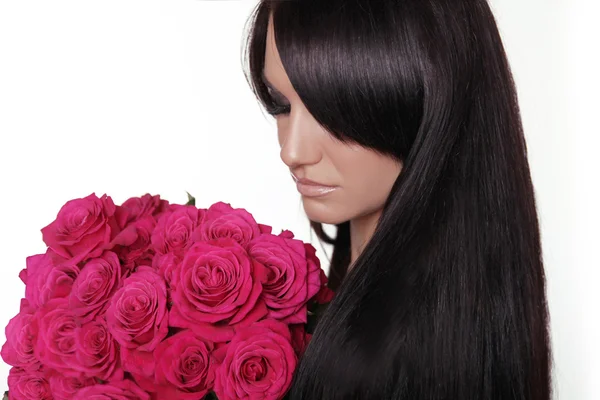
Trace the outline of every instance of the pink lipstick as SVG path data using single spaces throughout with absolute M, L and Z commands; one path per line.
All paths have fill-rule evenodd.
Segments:
M 310 197 L 321 197 L 326 195 L 334 191 L 339 187 L 326 185 L 303 178 L 301 179 L 297 179 L 292 175 L 295 181 L 296 181 L 297 189 L 303 196 Z

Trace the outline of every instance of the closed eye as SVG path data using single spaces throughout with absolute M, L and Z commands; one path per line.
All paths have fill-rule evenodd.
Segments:
M 272 116 L 285 115 L 289 114 L 291 110 L 291 106 L 280 100 L 284 97 L 279 92 L 275 90 L 268 86 L 268 91 L 270 99 L 269 104 L 267 108 L 267 112 Z
M 267 108 L 267 112 L 271 115 L 274 116 L 283 115 L 287 115 L 289 114 L 291 110 L 291 106 L 289 105 L 281 105 L 275 102 L 272 102 L 272 107 Z
M 263 70 L 261 77 L 263 82 L 267 89 L 270 99 L 269 105 L 267 107 L 267 111 L 270 115 L 274 116 L 283 115 L 288 115 L 291 110 L 291 106 L 288 104 L 282 104 L 281 99 L 285 97 L 274 87 L 266 77 Z

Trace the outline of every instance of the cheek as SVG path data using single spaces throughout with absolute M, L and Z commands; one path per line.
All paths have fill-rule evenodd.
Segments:
M 368 158 L 357 161 L 352 167 L 347 169 L 344 175 L 344 189 L 343 196 L 340 196 L 340 201 L 349 212 L 355 214 L 350 218 L 380 210 L 384 205 L 390 194 L 392 188 L 401 170 L 400 166 L 391 160 L 374 157 L 366 157 Z
M 369 203 L 373 207 L 381 208 L 389 196 L 393 185 L 399 173 L 396 169 L 385 169 L 383 165 L 382 168 L 371 176 L 364 180 L 364 183 L 361 191 L 365 199 L 365 203 Z

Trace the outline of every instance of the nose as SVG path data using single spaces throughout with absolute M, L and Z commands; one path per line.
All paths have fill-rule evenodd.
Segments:
M 279 128 L 280 146 L 281 144 L 280 159 L 288 166 L 291 171 L 301 165 L 317 164 L 321 158 L 320 150 L 314 134 L 315 125 L 306 116 L 302 116 L 302 113 L 295 113 L 291 112 L 288 118 L 287 124 L 281 124 Z

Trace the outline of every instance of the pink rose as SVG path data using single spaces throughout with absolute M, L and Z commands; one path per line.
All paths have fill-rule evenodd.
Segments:
M 126 279 L 122 288 L 116 292 L 111 301 L 107 314 L 107 319 L 109 330 L 121 346 L 121 361 L 126 371 L 148 377 L 154 373 L 154 365 L 152 352 L 156 347 L 168 334 L 167 292 L 165 283 L 155 270 L 147 266 L 141 266 L 131 276 Z
M 177 275 L 178 267 L 181 261 L 174 253 L 169 253 L 162 255 L 155 255 L 152 262 L 152 266 L 159 274 L 165 281 L 168 287 L 174 287 L 177 283 Z
M 36 344 L 34 348 L 34 353 L 44 365 L 68 376 L 80 376 L 79 372 L 73 369 L 75 362 L 75 353 L 76 349 L 75 342 L 75 332 L 77 325 L 75 317 L 70 309 L 66 298 L 58 298 L 48 301 L 42 309 L 38 311 L 34 320 L 37 324 L 38 334 Z
M 122 367 L 143 390 L 150 392 L 155 391 L 153 379 L 155 371 L 155 363 L 153 355 L 153 352 L 145 351 L 138 351 L 135 349 L 129 349 L 125 347 L 120 347 L 120 359 Z
M 272 227 L 268 225 L 260 224 L 259 222 L 259 229 L 261 234 L 271 234 L 272 232 Z
M 94 377 L 106 381 L 110 380 L 114 374 L 120 372 L 122 380 L 123 375 L 122 371 L 117 371 L 119 356 L 119 349 L 117 343 L 109 332 L 106 326 L 106 321 L 102 318 L 98 318 L 75 329 L 75 358 L 77 362 L 73 367 L 82 372 L 89 377 Z
M 304 324 L 293 324 L 289 326 L 291 334 L 291 343 L 294 350 L 299 359 L 303 355 L 313 335 L 307 332 Z
M 121 206 L 117 206 L 115 214 L 118 224 L 121 229 L 125 228 L 129 224 L 145 217 L 151 216 L 154 217 L 163 212 L 167 209 L 169 205 L 168 201 L 160 199 L 160 195 L 154 195 L 146 194 L 141 197 L 132 197 L 126 200 Z
M 332 301 L 335 295 L 334 291 L 328 287 L 328 279 L 323 270 L 321 268 L 320 272 L 320 276 L 321 286 L 319 291 L 313 299 L 319 304 L 326 304 Z
M 150 400 L 150 395 L 144 391 L 131 380 L 123 380 L 121 381 L 117 381 L 106 384 L 98 384 L 86 387 L 78 391 L 72 399 L 75 400 Z
M 180 255 L 194 243 L 194 233 L 204 218 L 205 210 L 199 209 L 193 206 L 173 206 L 159 218 L 151 238 L 152 245 L 157 254 L 163 255 L 172 252 Z
M 263 291 L 262 295 L 269 310 L 269 317 L 287 323 L 307 323 L 307 302 L 318 293 L 321 285 L 320 276 L 320 263 L 314 252 L 314 247 L 299 240 L 293 239 L 284 232 L 280 236 L 268 235 L 262 235 L 248 244 L 248 252 L 252 258 L 261 264 L 268 270 L 268 280 L 263 286 Z
M 114 252 L 106 251 L 100 257 L 89 260 L 85 265 L 75 281 L 69 299 L 74 315 L 80 319 L 80 323 L 84 324 L 92 320 L 98 315 L 102 314 L 108 306 L 108 302 L 113 294 L 121 285 L 121 268 L 118 257 Z
M 93 385 L 97 382 L 92 378 L 80 377 L 66 377 L 60 374 L 52 374 L 48 380 L 51 393 L 54 400 L 71 400 L 76 393 L 76 392 L 85 387 Z
M 166 286 L 164 280 L 151 267 L 141 266 L 129 277 L 125 280 L 123 286 L 116 292 L 111 301 L 107 318 L 109 329 L 121 346 L 142 351 L 153 351 L 159 342 L 166 337 L 168 330 L 168 316 L 166 304 Z
M 116 208 L 111 198 L 105 195 L 99 198 L 93 193 L 86 197 L 68 201 L 60 210 L 55 221 L 42 229 L 43 239 L 47 246 L 61 257 L 74 264 L 87 259 L 97 257 L 103 252 L 105 246 L 109 244 L 119 231 L 114 215 Z
M 27 300 L 23 299 L 21 301 L 20 312 L 10 320 L 5 329 L 6 341 L 2 347 L 1 354 L 2 358 L 7 364 L 18 367 L 31 372 L 40 370 L 42 366 L 39 360 L 35 355 L 34 351 L 37 334 L 37 330 L 36 325 L 31 323 L 34 317 L 34 309 L 28 304 Z
M 217 202 L 210 207 L 206 212 L 206 216 L 197 233 L 196 241 L 208 241 L 221 238 L 230 238 L 234 240 L 244 247 L 253 239 L 261 234 L 261 229 L 251 214 L 244 209 L 234 209 L 227 203 L 221 202 Z M 269 227 L 262 225 L 263 229 L 269 229 Z
M 200 242 L 193 245 L 187 252 L 178 269 L 178 284 L 173 288 L 172 299 L 173 303 L 169 316 L 170 326 L 196 329 L 204 336 L 215 342 L 230 340 L 233 335 L 235 326 L 245 326 L 253 323 L 266 316 L 267 310 L 263 301 L 259 299 L 262 289 L 262 283 L 266 277 L 264 268 L 258 263 L 252 261 L 242 246 L 232 239 L 225 238 L 205 243 Z
M 245 328 L 238 330 L 230 343 L 214 352 L 214 356 L 219 364 L 216 374 L 214 390 L 219 400 L 277 400 L 282 398 L 291 385 L 293 374 L 297 364 L 297 357 L 292 347 L 290 331 L 286 325 L 278 321 L 267 319 Z
M 42 306 L 49 300 L 55 298 L 66 297 L 70 294 L 74 282 L 80 271 L 79 267 L 75 264 L 69 263 L 54 265 L 51 258 L 48 253 L 31 256 L 26 258 L 26 269 L 21 271 L 20 276 L 23 281 L 26 285 L 25 296 L 33 307 L 38 308 Z
M 117 245 L 112 248 L 118 255 L 124 269 L 130 271 L 141 265 L 151 265 L 155 253 L 151 243 L 151 236 L 156 224 L 153 216 L 146 216 L 128 225 L 121 233 L 128 238 L 123 243 L 119 243 L 121 238 L 118 237 L 115 241 Z M 133 242 L 130 238 L 134 238 Z
M 155 377 L 158 386 L 157 399 L 187 399 L 191 400 L 202 399 L 213 386 L 214 381 L 215 367 L 214 362 L 210 354 L 214 347 L 212 343 L 197 336 L 191 331 L 185 330 L 174 335 L 159 344 L 154 354 L 156 365 Z
M 10 394 L 10 400 L 53 400 L 47 380 L 42 374 L 31 373 L 17 367 L 12 367 L 9 372 L 9 375 L 7 381 Z

